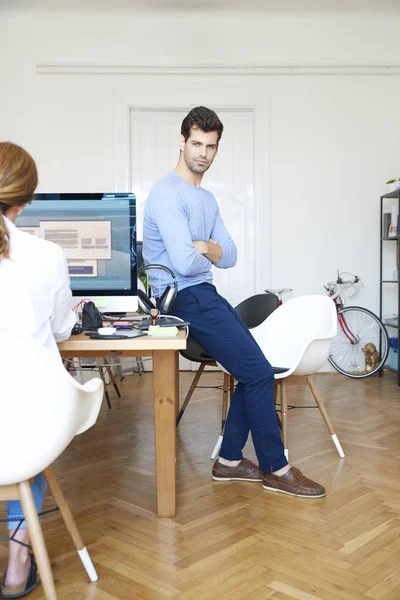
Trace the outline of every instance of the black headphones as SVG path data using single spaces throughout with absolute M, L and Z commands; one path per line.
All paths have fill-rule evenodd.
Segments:
M 137 274 L 138 276 L 144 272 L 154 269 L 162 270 L 170 275 L 173 280 L 173 286 L 168 285 L 160 297 L 157 301 L 157 306 L 151 300 L 142 290 L 138 290 L 138 303 L 141 310 L 147 314 L 149 314 L 151 309 L 157 308 L 161 314 L 166 313 L 170 310 L 176 298 L 178 290 L 178 285 L 175 274 L 166 266 L 157 264 L 151 264 L 143 266 L 138 269 Z

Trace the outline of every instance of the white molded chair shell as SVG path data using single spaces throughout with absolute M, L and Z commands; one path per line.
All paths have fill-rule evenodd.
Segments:
M 293 375 L 310 375 L 317 372 L 327 360 L 330 348 L 331 340 L 337 333 L 337 315 L 334 303 L 329 297 L 321 295 L 309 295 L 294 298 L 284 303 L 277 309 L 259 326 L 251 331 L 264 354 L 272 366 L 288 368 L 287 372 L 275 375 L 276 379 L 283 378 Z
M 279 374 L 275 374 L 275 379 L 279 380 L 292 376 L 307 376 L 307 382 L 323 418 L 327 426 L 340 457 L 344 458 L 344 453 L 322 401 L 319 396 L 311 376 L 321 368 L 329 356 L 331 340 L 337 333 L 337 316 L 335 304 L 330 297 L 319 295 L 310 295 L 295 298 L 281 305 L 262 323 L 251 331 L 254 337 L 268 361 L 274 367 L 288 368 L 286 372 Z M 288 459 L 287 432 L 287 405 L 285 388 L 286 382 L 282 381 L 279 386 L 282 396 L 281 400 L 282 432 L 285 455 Z M 212 455 L 216 455 L 222 443 L 221 435 Z
M 282 304 L 262 323 L 251 331 L 266 358 L 273 367 L 281 367 L 289 369 L 284 373 L 274 375 L 276 379 L 284 378 L 293 375 L 310 375 L 317 372 L 324 364 L 328 357 L 332 338 L 337 334 L 337 316 L 335 304 L 328 296 L 320 295 L 307 295 L 294 298 Z M 222 370 L 228 372 L 223 366 L 219 364 Z
M 0 438 L 0 486 L 9 485 L 30 479 L 53 463 L 77 434 L 84 432 L 96 422 L 103 396 L 103 382 L 99 379 L 93 379 L 82 386 L 68 374 L 59 357 L 33 340 L 5 331 L 0 331 L 0 421 L 2 425 L 2 432 Z

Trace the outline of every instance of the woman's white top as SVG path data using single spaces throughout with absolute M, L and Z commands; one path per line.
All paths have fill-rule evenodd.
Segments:
M 34 338 L 41 344 L 59 355 L 56 343 L 68 339 L 76 320 L 72 308 L 72 296 L 66 258 L 62 249 L 53 243 L 18 229 L 13 222 L 3 216 L 10 238 L 10 258 L 0 260 L 0 329 L 10 330 L 21 335 Z

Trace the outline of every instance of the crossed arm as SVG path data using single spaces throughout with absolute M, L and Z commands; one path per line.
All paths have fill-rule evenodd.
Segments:
M 214 264 L 218 268 L 222 268 L 223 269 L 235 266 L 237 259 L 237 249 L 235 244 L 228 232 L 218 211 L 213 229 L 211 233 L 211 238 L 207 241 L 199 241 L 193 242 L 196 251 L 204 256 Z
M 219 243 L 211 238 L 208 242 L 204 241 L 193 241 L 193 245 L 196 251 L 204 256 L 210 260 L 214 265 L 218 265 L 221 260 L 223 253 L 222 247 L 218 244 Z
M 160 197 L 160 207 L 155 207 L 154 214 L 155 221 L 175 272 L 188 277 L 209 271 L 211 262 L 219 268 L 230 268 L 236 264 L 237 254 L 236 246 L 225 227 L 218 211 L 216 216 L 215 223 L 209 240 L 193 240 L 190 231 L 188 219 L 185 209 L 176 197 L 168 203 L 168 210 L 162 210 L 163 197 Z

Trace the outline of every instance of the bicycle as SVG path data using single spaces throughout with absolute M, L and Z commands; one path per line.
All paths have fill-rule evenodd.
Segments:
M 356 294 L 361 284 L 361 278 L 352 274 L 338 271 L 337 281 L 326 283 L 325 288 L 335 304 L 338 318 L 338 333 L 332 341 L 330 353 L 328 359 L 330 364 L 339 372 L 346 376 L 353 378 L 366 378 L 381 370 L 387 359 L 389 348 L 389 338 L 385 327 L 382 322 L 371 310 L 358 306 L 345 306 L 345 292 L 353 288 L 354 292 L 351 296 Z M 278 296 L 279 306 L 283 303 L 281 293 L 293 291 L 287 287 L 286 289 L 266 289 L 265 292 Z M 348 280 L 343 280 L 342 275 L 349 275 L 354 279 Z
M 353 289 L 354 293 L 350 297 L 356 294 L 361 284 L 361 279 L 356 275 L 338 271 L 337 281 L 327 283 L 324 287 L 335 304 L 338 318 L 338 333 L 332 340 L 331 348 L 328 360 L 335 369 L 344 375 L 353 378 L 365 378 L 373 375 L 381 370 L 387 359 L 389 350 L 389 338 L 385 327 L 381 320 L 371 311 L 359 306 L 345 306 L 345 297 L 348 290 Z M 342 275 L 350 275 L 353 279 L 343 280 Z

